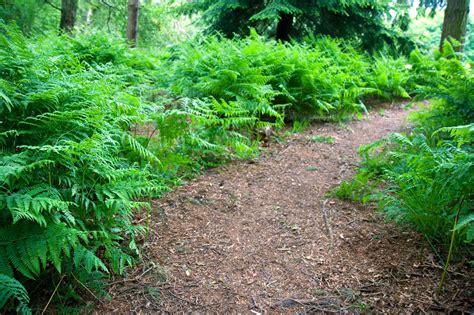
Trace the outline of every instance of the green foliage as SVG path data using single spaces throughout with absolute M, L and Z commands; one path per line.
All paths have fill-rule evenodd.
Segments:
M 19 26 L 23 33 L 28 34 L 38 32 L 42 30 L 54 28 L 56 29 L 59 25 L 60 11 L 47 4 L 45 1 L 37 0 L 0 0 L 0 20 L 8 22 L 14 22 Z M 60 6 L 60 1 L 56 1 L 59 8 Z
M 439 46 L 442 30 L 443 17 L 443 12 L 439 11 L 433 16 L 428 16 L 424 14 L 419 14 L 412 22 L 407 32 L 408 32 L 409 36 L 415 40 L 418 48 L 425 54 L 432 53 L 435 49 L 439 48 Z
M 170 168 L 180 164 L 189 165 L 193 169 L 218 165 L 228 158 L 243 158 L 255 156 L 257 143 L 249 138 L 254 127 L 264 124 L 248 110 L 244 109 L 236 102 L 218 101 L 214 99 L 201 100 L 197 99 L 183 99 L 175 108 L 155 117 L 158 126 L 163 126 L 161 130 L 165 130 L 166 125 L 168 130 L 160 134 L 160 142 L 152 144 L 154 151 L 160 152 L 171 159 L 166 161 Z M 171 132 L 170 128 L 177 128 Z
M 370 82 L 370 86 L 375 89 L 377 95 L 384 99 L 392 99 L 395 97 L 406 98 L 410 98 L 409 94 L 414 88 L 409 83 L 411 75 L 404 59 L 393 59 L 382 56 L 377 59 L 377 61 L 373 67 L 371 74 L 374 80 Z
M 181 176 L 188 176 L 204 167 L 216 165 L 227 159 L 254 156 L 257 150 L 257 142 L 252 139 L 256 129 L 270 124 L 260 118 L 264 115 L 281 115 L 269 106 L 256 109 L 243 107 L 236 101 L 208 97 L 177 100 L 169 97 L 158 85 L 164 82 L 157 67 L 162 61 L 139 50 L 129 51 L 124 43 L 113 40 L 101 33 L 79 34 L 73 38 L 66 36 L 40 36 L 33 46 L 15 28 L 2 26 L 0 38 L 0 115 L 0 207 L 4 210 L 0 215 L 0 274 L 13 278 L 25 284 L 27 279 L 35 280 L 47 273 L 66 275 L 122 273 L 126 267 L 132 264 L 138 252 L 137 241 L 146 228 L 133 224 L 134 213 L 151 208 L 142 198 L 155 196 L 177 184 Z M 67 295 L 73 297 L 73 287 L 68 283 Z M 155 104 L 156 99 L 167 105 Z
M 0 20 L 17 24 L 25 35 L 39 35 L 53 32 L 57 34 L 60 18 L 61 0 L 0 0 Z M 174 0 L 162 0 L 158 2 L 145 0 L 140 2 L 139 26 L 138 31 L 139 45 L 146 47 L 153 46 L 158 43 L 165 44 L 177 41 L 185 35 L 182 28 L 183 23 L 173 18 L 172 10 Z M 127 21 L 127 2 L 119 0 L 79 0 L 76 14 L 75 29 L 81 31 L 103 31 L 114 36 L 126 37 Z M 181 28 L 176 28 L 177 24 Z
M 473 191 L 474 165 L 474 138 L 473 111 L 474 101 L 472 94 L 474 87 L 474 78 L 470 63 L 464 63 L 453 52 L 448 42 L 446 52 L 436 60 L 423 59 L 419 52 L 415 51 L 410 58 L 413 73 L 410 79 L 419 82 L 418 94 L 433 98 L 433 106 L 413 116 L 417 126 L 411 135 L 394 134 L 385 139 L 361 148 L 363 165 L 352 185 L 344 184 L 338 190 L 340 196 L 345 197 L 356 193 L 362 189 L 372 189 L 374 183 L 383 182 L 382 189 L 370 193 L 372 199 L 378 201 L 380 209 L 386 213 L 388 217 L 402 224 L 408 224 L 445 249 L 449 248 L 452 235 L 458 256 L 466 251 L 469 258 L 469 249 L 472 245 L 474 229 L 473 211 L 474 197 Z M 452 230 L 458 211 L 460 220 Z M 365 182 L 357 179 L 366 178 Z
M 325 136 L 315 135 L 317 136 L 312 136 L 310 139 L 311 141 L 319 143 L 332 144 L 334 144 L 336 141 L 337 140 L 333 137 L 329 136 Z
M 441 11 L 433 11 L 431 15 L 420 14 L 412 21 L 408 30 L 408 37 L 413 39 L 415 42 L 417 47 L 425 54 L 430 54 L 435 50 L 439 48 L 440 40 L 441 37 L 444 12 L 440 10 Z M 467 28 L 464 46 L 464 54 L 468 60 L 474 60 L 474 34 L 473 29 L 474 27 L 472 15 L 467 19 Z
M 140 5 L 138 19 L 138 42 L 139 46 L 144 47 L 154 46 L 158 43 L 163 44 L 167 44 L 176 40 L 181 37 L 180 30 L 175 28 L 177 21 L 173 19 L 172 10 L 174 0 L 162 0 L 158 2 L 149 0 L 141 0 Z M 122 38 L 126 38 L 128 1 L 110 0 L 105 1 L 99 0 L 91 0 L 89 1 L 79 1 L 76 28 L 82 30 L 86 30 L 91 28 L 113 34 Z M 50 0 L 54 3 L 59 0 Z
M 298 133 L 304 131 L 309 125 L 309 120 L 294 120 L 292 126 L 291 131 L 294 133 Z
M 374 189 L 376 185 L 371 181 L 373 173 L 372 175 L 370 172 L 359 172 L 353 179 L 348 181 L 344 181 L 333 191 L 329 194 L 341 199 L 358 201 L 365 204 L 373 200 L 373 195 Z
M 51 41 L 38 43 L 36 47 L 29 47 L 16 29 L 2 26 L 0 38 L 0 92 L 0 207 L 3 211 L 0 215 L 0 274 L 22 281 L 26 278 L 37 279 L 44 270 L 64 273 L 65 269 L 122 273 L 125 266 L 133 263 L 132 254 L 137 253 L 136 237 L 145 229 L 132 224 L 132 213 L 149 205 L 138 201 L 140 197 L 156 194 L 165 188 L 161 179 L 150 171 L 150 167 L 158 162 L 156 156 L 136 141 L 128 132 L 132 125 L 143 120 L 147 107 L 129 93 L 138 89 L 128 84 L 137 79 L 129 74 L 137 71 L 130 67 L 123 73 L 125 65 L 112 69 L 110 63 L 104 64 L 95 52 L 67 51 L 81 40 L 62 37 L 52 46 Z
M 413 84 L 418 85 L 417 91 L 420 97 L 426 97 L 434 99 L 432 107 L 429 111 L 425 111 L 420 114 L 415 115 L 415 119 L 420 121 L 424 128 L 429 128 L 429 132 L 433 132 L 437 129 L 444 126 L 452 126 L 465 124 L 474 121 L 474 97 L 472 92 L 474 88 L 474 76 L 472 68 L 474 65 L 472 61 L 462 61 L 462 56 L 459 56 L 454 52 L 450 43 L 446 42 L 443 54 L 439 54 L 436 60 L 432 60 L 422 57 L 419 51 L 412 52 L 409 62 L 413 67 L 411 80 Z
M 233 102 L 263 123 L 281 125 L 284 119 L 293 120 L 300 118 L 316 117 L 321 119 L 342 118 L 350 114 L 366 110 L 362 100 L 367 98 L 380 97 L 389 99 L 395 96 L 407 97 L 413 86 L 409 81 L 410 76 L 403 59 L 396 60 L 386 57 L 373 58 L 358 51 L 349 45 L 327 38 L 319 40 L 310 40 L 304 45 L 295 44 L 291 45 L 264 40 L 253 32 L 250 38 L 239 40 L 234 40 L 212 37 L 177 47 L 170 58 L 168 84 L 176 95 L 192 98 L 198 98 L 207 103 L 218 101 Z
M 438 135 L 432 135 L 432 139 L 428 139 L 423 135 L 418 135 L 411 138 L 398 134 L 394 134 L 382 145 L 386 148 L 380 154 L 384 155 L 382 162 L 382 177 L 389 183 L 384 194 L 380 195 L 379 201 L 381 207 L 388 217 L 402 223 L 408 223 L 424 234 L 445 246 L 449 245 L 450 234 L 455 216 L 459 206 L 461 208 L 460 215 L 462 226 L 458 226 L 458 241 L 472 242 L 472 225 L 468 219 L 472 214 L 472 205 L 474 197 L 471 187 L 474 174 L 474 152 L 470 146 L 463 145 L 455 139 L 434 140 Z M 375 149 L 380 149 L 379 145 L 366 147 L 364 152 L 375 154 Z M 471 132 L 469 141 L 473 140 Z
M 341 119 L 367 111 L 364 102 L 370 98 L 390 99 L 409 96 L 415 92 L 437 97 L 442 118 L 453 112 L 453 121 L 461 122 L 472 118 L 472 97 L 465 93 L 471 90 L 472 75 L 464 64 L 447 50 L 433 62 L 415 51 L 410 58 L 410 65 L 404 58 L 394 59 L 383 55 L 371 56 L 340 40 L 306 37 L 303 44 L 266 41 L 254 32 L 246 39 L 231 40 L 213 36 L 157 51 L 126 48 L 126 44 L 98 31 L 78 32 L 72 37 L 46 33 L 31 40 L 21 35 L 18 29 L 1 25 L 0 34 L 0 209 L 0 285 L 8 286 L 0 295 L 0 302 L 10 310 L 13 305 L 26 312 L 27 296 L 24 287 L 47 274 L 65 278 L 66 296 L 77 299 L 76 284 L 93 287 L 110 273 L 123 273 L 126 267 L 133 264 L 144 227 L 135 225 L 134 216 L 138 213 L 149 216 L 151 209 L 145 198 L 157 196 L 203 168 L 218 165 L 229 159 L 254 157 L 258 152 L 259 131 L 265 128 L 278 128 L 291 121 L 295 130 L 301 130 L 312 119 L 328 120 Z M 421 162 L 431 163 L 423 178 L 436 178 L 423 184 L 425 188 L 439 177 L 436 172 L 455 172 L 447 167 L 460 161 L 465 164 L 471 163 L 472 151 L 465 151 L 472 140 L 472 126 L 436 130 L 453 124 L 440 125 L 428 114 L 423 119 L 433 121 L 433 129 L 425 142 L 444 159 L 441 168 L 438 155 L 428 156 Z M 380 175 L 388 180 L 386 161 L 389 155 L 366 155 L 366 167 L 372 169 L 341 188 L 340 196 L 350 196 L 355 189 L 365 203 L 369 194 L 363 186 L 378 183 L 373 176 Z M 415 174 L 410 163 L 402 164 L 403 160 L 426 146 L 410 139 L 414 146 L 403 146 L 395 142 L 385 145 L 396 147 L 400 152 L 398 169 Z M 283 9 L 269 6 L 252 20 L 265 22 L 278 12 L 300 14 L 301 8 L 293 4 Z M 466 242 L 472 240 L 472 219 L 463 207 L 463 215 L 456 229 Z M 467 166 L 458 179 L 466 179 L 472 169 Z M 231 1 L 219 5 L 236 6 L 241 2 Z M 447 196 L 443 208 L 453 207 Z M 329 143 L 332 139 L 314 138 Z M 446 193 L 455 191 L 455 184 Z
M 20 282 L 6 275 L 0 274 L 0 310 L 6 307 L 8 303 L 13 301 L 11 300 L 16 300 L 17 302 L 16 312 L 19 314 L 30 314 L 32 313 L 28 306 L 29 301 L 29 297 L 27 292 Z

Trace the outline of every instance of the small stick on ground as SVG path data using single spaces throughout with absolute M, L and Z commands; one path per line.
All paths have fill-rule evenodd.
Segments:
M 89 288 L 78 279 L 77 278 L 74 274 L 72 274 L 73 278 L 87 291 L 99 302 L 102 304 L 103 304 L 103 301 L 98 298 Z
M 156 268 L 156 266 L 154 263 L 153 266 L 147 269 L 142 273 L 140 275 L 133 278 L 119 280 L 119 281 L 112 282 L 107 284 L 107 286 L 110 286 L 121 283 L 132 282 L 138 281 L 145 275 L 152 270 Z
M 57 290 L 59 286 L 63 280 L 64 279 L 64 275 L 63 275 L 58 283 L 55 288 L 47 303 L 42 312 L 41 315 L 45 314 L 46 311 L 53 298 L 56 293 Z
M 330 249 L 332 253 L 334 245 L 334 240 L 332 228 L 330 223 L 330 219 L 329 214 L 325 206 L 328 201 L 326 198 L 321 204 L 321 210 L 322 214 L 325 224 L 328 236 L 329 236 L 330 242 Z

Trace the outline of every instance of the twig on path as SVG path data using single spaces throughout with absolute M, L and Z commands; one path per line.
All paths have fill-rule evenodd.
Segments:
M 331 253 L 332 253 L 334 245 L 334 240 L 332 228 L 330 224 L 330 220 L 328 212 L 326 210 L 326 203 L 328 202 L 328 198 L 321 203 L 321 210 L 325 224 L 328 236 L 329 236 L 330 242 L 330 247 Z
M 167 290 L 166 292 L 176 299 L 191 305 L 197 307 L 204 309 L 213 306 L 222 305 L 222 303 L 220 302 L 205 304 L 200 304 L 195 302 L 181 297 L 177 294 L 173 293 L 171 290 Z
M 142 273 L 140 275 L 133 278 L 119 280 L 114 282 L 108 283 L 107 286 L 111 286 L 116 284 L 129 282 L 133 282 L 137 281 L 153 269 L 157 267 L 156 266 L 154 263 L 153 266 L 149 268 Z
M 200 307 L 204 307 L 205 305 L 198 304 L 190 300 L 183 298 L 178 295 L 174 293 L 170 290 L 168 290 L 167 293 L 171 295 L 173 297 L 179 300 L 194 306 Z

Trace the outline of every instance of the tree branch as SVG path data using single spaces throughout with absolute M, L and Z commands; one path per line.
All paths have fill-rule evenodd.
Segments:
M 48 1 L 49 0 L 44 0 L 45 3 L 48 4 L 54 8 L 60 11 L 61 11 L 61 8 Z
M 90 0 L 86 0 L 87 4 L 88 3 L 96 9 L 100 9 L 100 6 L 94 3 Z
M 100 0 L 102 1 L 98 1 L 103 4 L 104 4 L 110 8 L 112 8 L 116 9 L 117 7 L 111 4 L 110 4 L 106 1 L 104 0 Z

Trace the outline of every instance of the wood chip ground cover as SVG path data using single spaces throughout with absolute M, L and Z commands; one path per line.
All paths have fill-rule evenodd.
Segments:
M 154 209 L 150 235 L 144 245 L 143 264 L 123 279 L 115 279 L 108 289 L 113 301 L 100 304 L 96 312 L 145 313 L 169 312 L 264 313 L 354 313 L 379 312 L 396 314 L 403 313 L 426 313 L 473 310 L 472 290 L 473 274 L 461 265 L 454 265 L 442 294 L 435 293 L 442 270 L 421 236 L 387 222 L 369 206 L 327 198 L 326 193 L 343 181 L 353 176 L 358 158 L 357 149 L 360 145 L 370 143 L 389 133 L 407 129 L 406 117 L 409 112 L 398 106 L 386 106 L 383 112 L 372 112 L 368 118 L 341 126 L 334 124 L 313 125 L 303 132 L 289 137 L 282 143 L 273 143 L 258 160 L 236 162 L 211 170 L 153 203 Z M 315 136 L 333 138 L 335 143 L 312 141 Z

